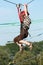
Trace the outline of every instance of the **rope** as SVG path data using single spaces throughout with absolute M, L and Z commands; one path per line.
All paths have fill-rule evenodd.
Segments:
M 3 0 L 5 1 L 15 5 L 17 5 L 17 4 L 7 0 Z M 34 1 L 35 0 L 31 0 L 31 1 L 27 3 L 27 5 Z M 25 5 L 21 4 L 19 4 L 23 6 Z
M 7 0 L 3 0 L 5 1 L 15 5 L 17 5 L 17 4 Z
M 31 1 L 27 3 L 27 5 L 34 1 L 35 0 L 31 0 Z
M 7 0 L 3 0 L 5 1 L 15 5 L 17 5 L 17 4 Z M 25 5 L 21 4 L 19 4 L 23 6 Z

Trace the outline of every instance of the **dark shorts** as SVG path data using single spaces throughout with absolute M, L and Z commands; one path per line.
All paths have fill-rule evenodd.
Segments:
M 14 38 L 14 42 L 20 42 L 18 41 L 22 40 L 28 36 L 28 31 L 23 29 L 22 29 L 21 33 L 16 37 Z

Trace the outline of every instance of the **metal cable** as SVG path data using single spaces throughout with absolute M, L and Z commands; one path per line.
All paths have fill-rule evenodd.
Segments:
M 7 0 L 3 0 L 5 1 L 15 5 L 17 5 L 17 4 Z M 31 1 L 27 3 L 27 5 L 34 1 L 35 0 L 31 0 Z M 20 3 L 20 5 L 24 6 L 24 5 Z
M 34 1 L 35 0 L 31 0 L 31 1 L 27 3 L 27 5 Z
M 5 1 L 15 5 L 17 5 L 17 4 L 7 0 L 3 0 Z M 19 4 L 23 6 L 25 5 L 21 4 Z
M 5 1 L 15 5 L 17 5 L 17 4 L 7 0 L 3 0 Z

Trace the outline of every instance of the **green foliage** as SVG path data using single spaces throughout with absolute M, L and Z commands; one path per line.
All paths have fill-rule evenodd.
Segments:
M 38 54 L 37 59 L 38 65 L 43 65 L 43 52 L 40 52 L 40 54 Z
M 32 53 L 28 51 L 28 52 L 24 50 L 23 52 L 19 52 L 15 55 L 14 59 L 13 63 L 14 62 L 15 65 L 17 62 L 17 65 L 30 65 L 29 57 L 30 58 L 34 55 Z M 28 59 L 28 60 L 27 61 L 27 59 Z
M 6 46 L 9 50 L 11 55 L 15 55 L 17 51 L 18 53 L 19 49 L 19 46 L 17 44 L 13 43 L 9 44 L 6 44 Z
M 7 65 L 9 61 L 9 56 L 7 52 L 1 49 L 0 50 L 0 65 Z
M 17 64 L 17 65 L 43 65 L 43 41 L 40 41 L 40 42 L 33 42 L 32 44 L 33 44 L 33 47 L 31 51 L 29 50 L 28 46 L 25 47 L 25 50 L 23 52 L 19 52 L 19 48 L 18 45 L 14 43 L 11 43 L 12 44 L 8 43 L 8 44 L 6 44 L 6 46 L 0 46 L 0 65 L 14 65 L 14 64 Z M 36 57 L 34 57 L 35 55 Z M 33 56 L 34 58 L 32 58 Z M 32 58 L 32 59 L 31 58 Z
M 20 51 L 19 50 L 19 46 L 18 48 L 17 44 L 12 43 L 10 44 L 6 44 L 6 46 L 0 46 L 0 65 L 8 65 L 9 61 L 12 61 L 13 60 L 13 56 L 15 56 L 16 52 Z
M 18 65 L 37 65 L 36 60 L 36 58 L 33 59 L 31 58 L 35 56 L 29 51 L 28 52 L 24 50 L 23 52 L 17 52 L 17 53 L 14 58 L 13 63 L 13 64 Z
M 8 65 L 12 65 L 10 64 L 15 65 L 43 65 L 43 52 L 39 53 L 41 54 L 36 55 L 36 56 L 32 54 L 32 53 L 28 51 L 29 52 L 25 51 L 22 51 L 24 52 L 17 52 L 17 53 L 14 58 L 13 62 L 12 62 Z
M 43 52 L 43 41 L 39 41 L 41 42 L 34 42 L 33 45 L 32 53 L 34 53 L 36 55 L 40 53 L 42 50 Z

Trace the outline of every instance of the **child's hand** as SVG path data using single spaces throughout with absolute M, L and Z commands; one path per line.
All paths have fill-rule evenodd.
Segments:
M 20 9 L 20 4 L 16 4 L 17 9 L 19 7 Z

